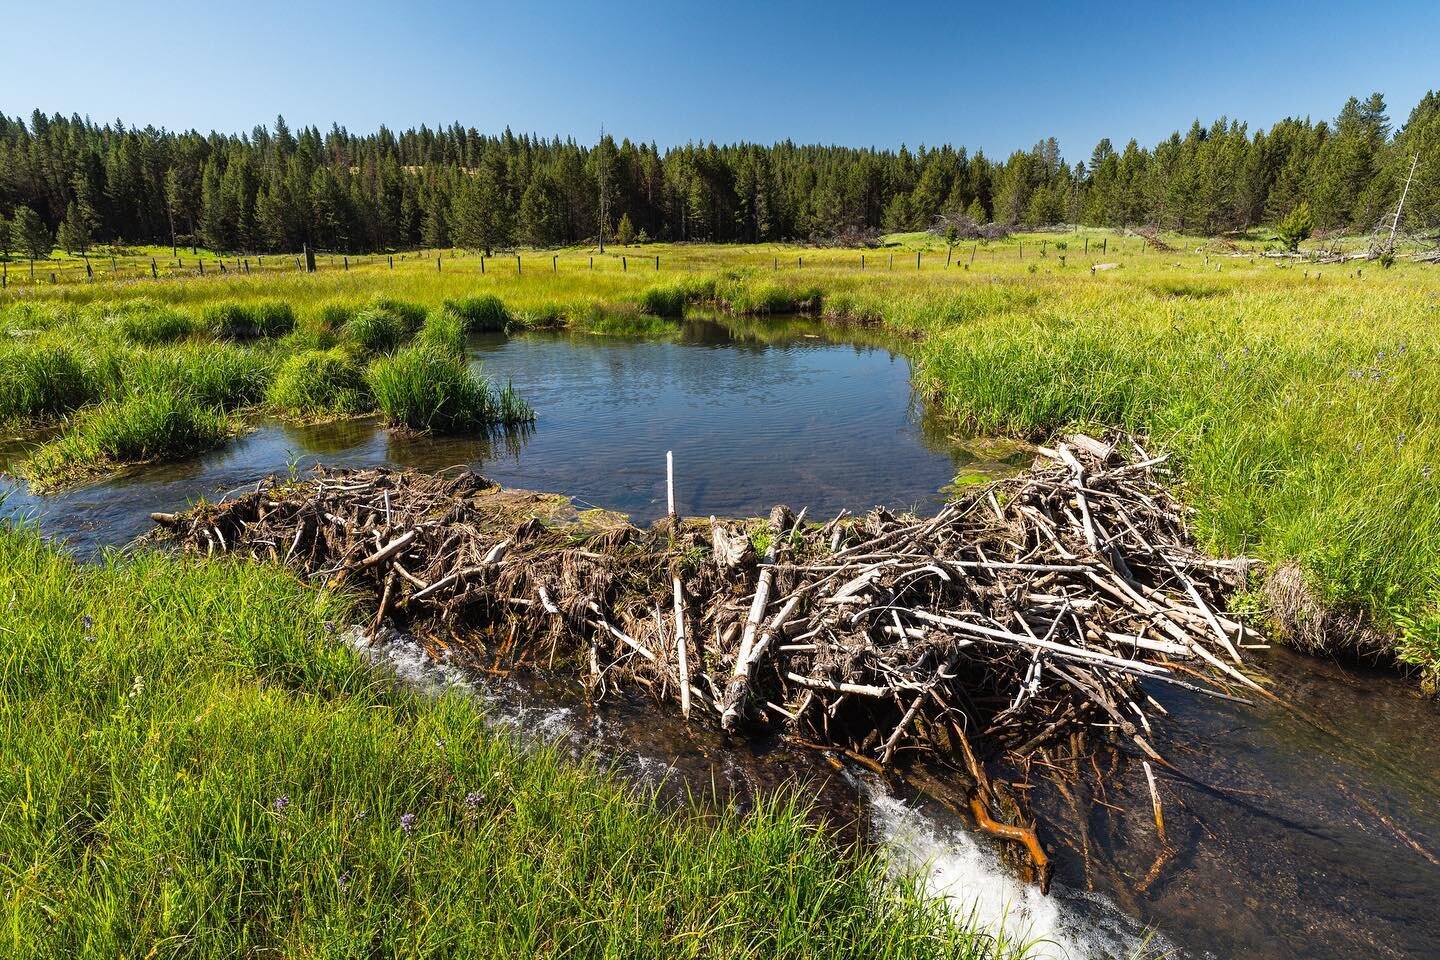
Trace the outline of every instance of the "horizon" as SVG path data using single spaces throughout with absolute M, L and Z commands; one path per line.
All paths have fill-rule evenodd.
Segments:
M 1078 24 L 1049 18 L 1070 8 L 961 14 L 945 7 L 867 22 L 861 37 L 850 4 L 831 7 L 828 22 L 813 23 L 792 5 L 769 11 L 778 29 L 756 37 L 741 7 L 721 16 L 695 5 L 689 17 L 608 17 L 572 3 L 537 12 L 493 6 L 437 31 L 432 13 L 454 20 L 460 5 L 435 1 L 407 10 L 407 21 L 376 31 L 372 13 L 383 9 L 367 0 L 347 8 L 343 23 L 326 11 L 291 11 L 273 3 L 254 4 L 232 30 L 215 31 L 207 20 L 144 22 L 92 5 L 67 26 L 66 52 L 90 65 L 84 72 L 44 71 L 54 52 L 40 43 L 12 49 L 0 68 L 1 112 L 28 121 L 32 110 L 130 127 L 243 136 L 283 115 L 292 129 L 340 127 L 354 134 L 448 127 L 593 143 L 601 133 L 666 149 L 692 143 L 800 144 L 895 151 L 948 144 L 999 159 L 1053 136 L 1070 162 L 1086 157 L 1100 140 L 1149 146 L 1198 122 L 1207 127 L 1222 118 L 1244 124 L 1251 134 L 1289 117 L 1331 120 L 1348 98 L 1382 92 L 1393 129 L 1437 81 L 1427 76 L 1433 55 L 1426 24 L 1440 32 L 1440 8 L 1404 3 L 1407 30 L 1399 37 L 1324 31 L 1327 5 L 1287 4 L 1257 12 L 1233 4 L 1154 10 L 1134 5 Z M 39 10 L 23 7 L 8 16 L 17 37 L 49 28 Z M 163 42 L 169 56 L 131 60 L 121 52 Z M 882 66 L 879 80 L 867 76 L 867 60 L 906 59 L 899 73 Z M 288 31 L 279 35 L 253 27 L 283 9 Z M 750 44 L 734 66 L 717 63 L 739 36 Z M 791 49 L 785 37 L 803 32 L 814 39 L 806 49 Z M 328 78 L 299 94 L 297 76 Z M 123 85 L 94 82 L 120 70 L 128 76 Z M 1242 39 L 1228 35 L 1241 15 L 1248 31 Z M 535 62 L 547 63 L 548 74 L 534 75 Z M 1328 64 L 1318 79 L 1308 64 Z M 917 23 L 935 26 L 911 36 Z

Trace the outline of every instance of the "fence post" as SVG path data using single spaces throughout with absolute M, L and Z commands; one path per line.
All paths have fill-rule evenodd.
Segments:
M 203 259 L 197 259 L 198 271 L 199 275 L 204 276 L 204 268 Z
M 437 272 L 442 272 L 442 257 L 439 255 L 437 255 L 436 260 L 437 268 Z
M 1019 254 L 1018 258 L 1023 260 L 1023 240 L 1018 240 L 1018 246 Z
M 483 276 L 486 272 L 486 256 L 482 253 L 480 260 L 480 271 Z
M 797 268 L 803 268 L 803 257 L 797 256 Z
M 978 253 L 978 242 L 977 240 L 972 249 L 972 254 L 970 258 L 970 263 L 974 264 L 973 263 Z
M 916 266 L 917 272 L 921 267 L 921 252 L 917 250 L 916 257 Z
M 343 266 L 344 270 L 348 272 L 348 255 L 343 257 Z
M 628 266 L 627 257 L 624 255 L 622 255 L 622 272 L 628 272 Z
M 953 256 L 953 246 L 947 245 L 947 253 L 946 268 L 948 269 L 951 265 L 952 260 Z
M 521 256 L 517 253 L 515 258 L 516 260 L 517 276 L 521 274 L 522 269 L 521 262 Z
M 774 271 L 778 272 L 778 256 L 774 260 L 773 267 Z
M 302 248 L 305 266 L 305 271 L 309 273 L 315 273 L 317 269 L 316 264 L 314 251 L 306 244 L 302 244 Z
M 1108 237 L 1102 237 L 1102 254 L 1108 252 Z
M 0 262 L 0 289 L 3 289 L 8 286 L 8 260 L 4 262 Z
M 387 255 L 388 267 L 392 271 L 394 268 L 394 260 L 393 255 Z
M 660 268 L 660 258 L 657 254 L 654 259 L 655 259 L 655 270 L 658 272 Z
M 558 273 L 558 255 L 552 255 L 552 273 Z
M 594 269 L 594 257 L 592 254 L 589 258 L 589 269 L 593 271 Z
M 893 271 L 894 265 L 894 257 L 893 253 L 890 253 L 888 261 L 888 269 Z
M 87 274 L 87 282 L 93 283 L 93 272 L 92 267 L 86 256 L 85 261 L 85 266 Z
M 248 258 L 243 261 L 244 274 L 249 275 L 250 269 Z
M 862 272 L 865 270 L 865 260 L 866 262 L 865 254 L 862 253 L 860 257 L 860 268 Z
M 58 278 L 56 273 L 53 270 L 50 275 L 52 285 L 58 284 Z
M 1089 240 L 1088 236 L 1084 238 L 1084 251 L 1087 255 L 1088 251 Z

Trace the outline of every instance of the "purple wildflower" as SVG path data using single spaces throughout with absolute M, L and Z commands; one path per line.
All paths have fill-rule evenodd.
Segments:
M 400 819 L 400 828 L 408 835 L 413 833 L 416 820 L 415 814 L 411 813 L 405 813 Z
M 290 800 L 288 796 L 283 794 L 275 798 L 272 804 L 272 809 L 278 813 L 283 813 L 290 804 Z
M 478 807 L 484 800 L 484 796 L 481 791 L 475 790 L 467 793 L 464 801 L 466 805 L 472 808 Z
M 346 870 L 337 877 L 337 882 L 341 890 L 345 890 L 351 881 L 352 877 L 352 871 Z

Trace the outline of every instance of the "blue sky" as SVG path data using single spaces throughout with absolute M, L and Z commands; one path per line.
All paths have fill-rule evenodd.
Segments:
M 814 142 L 886 146 L 948 142 L 1002 155 L 1053 134 L 1070 160 L 1084 159 L 1100 136 L 1146 142 L 1223 114 L 1265 126 L 1289 114 L 1331 118 L 1347 96 L 1382 90 L 1398 123 L 1427 89 L 1440 86 L 1440 2 L 1379 4 L 1176 2 L 856 3 L 526 3 L 347 0 L 345 4 L 273 3 L 45 4 L 0 0 L 0 111 L 28 116 L 33 108 L 168 127 L 246 131 L 283 113 L 292 126 L 337 122 L 358 132 L 456 121 L 488 132 L 504 128 L 592 140 L 602 123 L 617 135 L 669 145 L 694 139 Z

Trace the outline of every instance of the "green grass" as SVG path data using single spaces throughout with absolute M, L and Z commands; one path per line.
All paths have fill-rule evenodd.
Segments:
M 448 309 L 442 309 L 430 313 L 413 340 L 418 345 L 423 345 L 444 353 L 448 353 L 458 357 L 463 357 L 466 349 L 466 321 L 458 314 Z
M 406 304 L 397 309 L 397 301 L 377 301 L 356 310 L 345 323 L 340 332 L 341 342 L 360 353 L 369 354 L 389 353 L 408 341 L 419 330 L 425 319 L 425 308 Z
M 0 342 L 0 424 L 46 420 L 66 413 L 98 398 L 106 387 L 107 375 L 96 369 L 96 364 L 79 350 L 52 336 L 36 341 Z
M 203 311 L 203 323 L 215 337 L 230 339 L 250 339 L 281 336 L 293 330 L 296 322 L 294 312 L 290 304 L 277 300 L 242 301 L 238 300 L 230 300 L 208 305 Z
M 119 303 L 109 314 L 124 340 L 131 344 L 142 346 L 153 346 L 170 343 L 190 337 L 201 329 L 201 323 L 193 316 L 171 306 L 153 303 L 143 298 L 138 300 Z
M 377 360 L 368 369 L 366 379 L 386 424 L 411 430 L 450 433 L 468 432 L 499 425 L 514 426 L 534 419 L 534 414 L 509 386 L 498 390 L 486 379 L 471 372 L 464 360 L 450 352 L 422 344 L 418 344 Z
M 522 747 L 489 726 L 477 701 L 457 692 L 435 697 L 410 690 L 367 665 L 337 639 L 335 627 L 357 618 L 343 597 L 305 587 L 274 567 L 223 560 L 190 562 L 148 553 L 80 565 L 29 530 L 0 527 L 0 736 L 7 745 L 0 775 L 0 952 L 20 960 L 65 956 L 230 958 L 238 956 L 413 957 L 987 957 L 1014 951 L 960 926 L 911 882 L 887 878 L 882 862 L 838 846 L 791 802 L 773 801 L 748 814 L 661 809 L 650 794 L 544 747 Z
M 327 351 L 313 350 L 297 353 L 287 358 L 281 365 L 267 392 L 266 403 L 269 409 L 283 416 L 305 420 L 313 420 L 347 416 L 368 412 L 373 406 L 361 366 L 346 351 L 335 349 Z
M 164 459 L 173 460 L 216 447 L 234 432 L 234 424 L 226 415 L 183 395 L 168 393 L 145 393 L 99 404 L 80 412 L 61 436 L 37 448 L 21 466 L 23 475 L 36 487 L 50 489 L 130 465 Z
M 447 300 L 443 306 L 446 311 L 461 319 L 465 333 L 502 332 L 510 325 L 512 319 L 502 300 L 493 294 L 485 294 Z
M 226 343 L 194 343 L 141 352 L 125 365 L 121 381 L 124 394 L 165 394 L 187 397 L 202 406 L 232 410 L 252 406 L 263 400 L 274 373 L 275 362 L 271 356 Z

